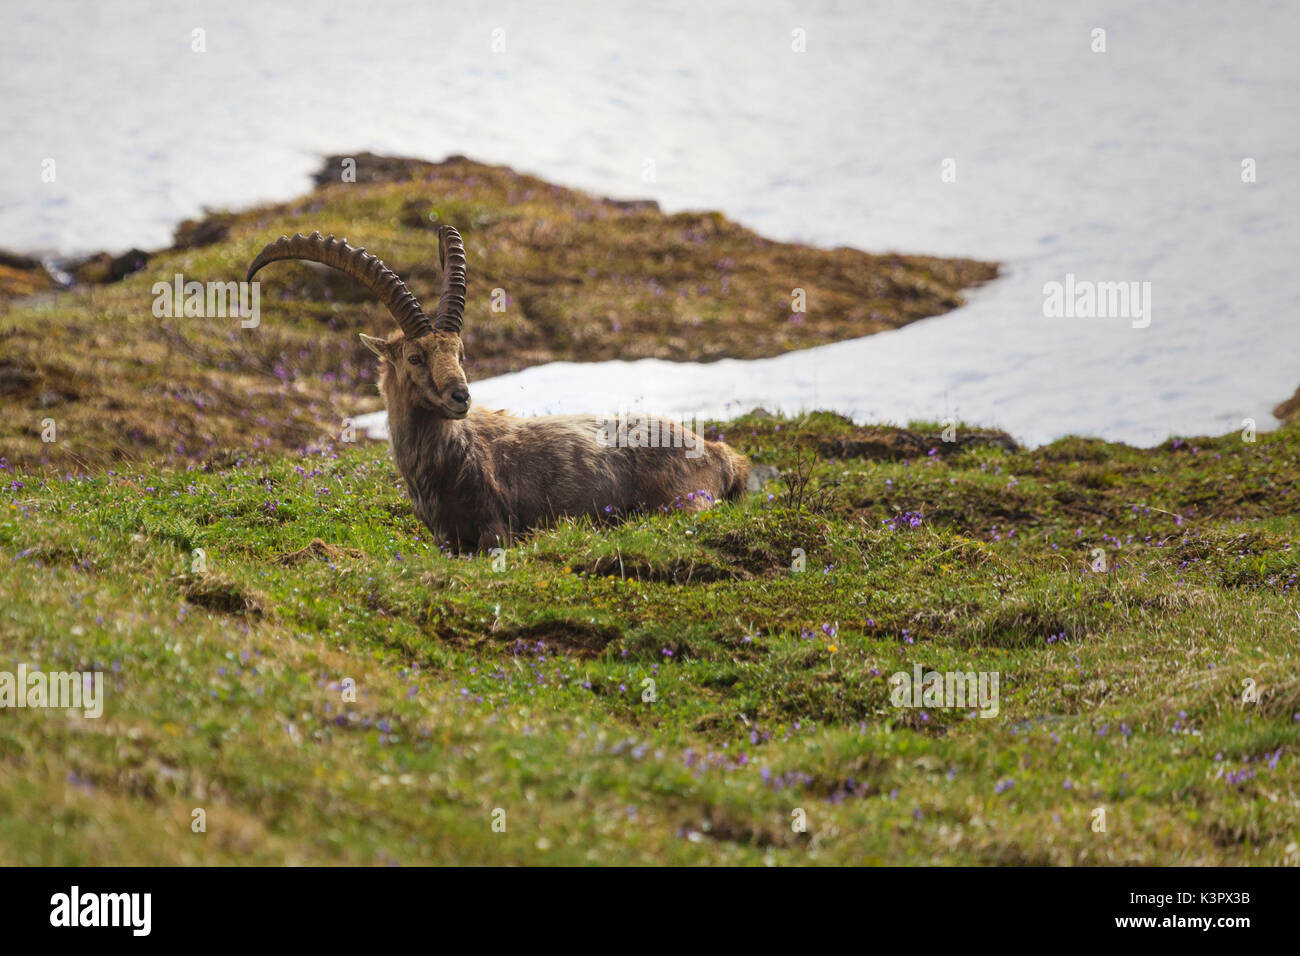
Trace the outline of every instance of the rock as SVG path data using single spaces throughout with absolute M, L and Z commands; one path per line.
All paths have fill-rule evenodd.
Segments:
M 0 266 L 20 271 L 31 271 L 43 269 L 42 264 L 38 259 L 18 253 L 0 249 Z
M 132 249 L 112 259 L 109 266 L 110 281 L 119 281 L 125 277 L 141 270 L 146 266 L 151 254 L 138 249 Z
M 78 284 L 104 284 L 116 282 L 144 268 L 149 260 L 149 253 L 136 249 L 132 249 L 115 257 L 106 252 L 101 252 L 89 257 L 68 263 L 66 269 Z
M 0 249 L 0 300 L 30 295 L 40 292 L 52 290 L 56 285 L 39 259 Z
M 44 271 L 29 271 L 16 269 L 0 264 L 0 300 L 30 295 L 38 292 L 51 290 L 55 285 Z
M 1300 388 L 1297 388 L 1296 393 L 1290 398 L 1278 405 L 1273 411 L 1274 416 L 1285 423 L 1289 423 L 1295 421 L 1300 420 Z
M 352 181 L 358 184 L 367 184 L 401 182 L 421 177 L 441 165 L 429 161 L 402 157 L 383 156 L 367 152 L 361 152 L 349 155 L 332 155 L 327 158 L 323 166 L 314 176 L 315 185 L 321 187 L 349 181 L 343 179 L 344 160 L 352 160 L 356 166 L 349 167 L 356 178 Z M 450 163 L 465 158 L 452 156 L 445 162 Z
M 208 214 L 205 218 L 198 220 L 185 220 L 175 229 L 173 247 L 177 249 L 199 248 L 224 240 L 228 235 L 234 216 L 230 214 Z
M 659 204 L 655 200 L 649 199 L 619 200 L 607 198 L 603 202 L 610 207 L 625 212 L 639 212 L 643 211 L 660 212 Z
M 70 275 L 76 284 L 100 284 L 106 282 L 111 261 L 111 256 L 107 253 L 102 252 L 91 256 L 68 261 L 64 266 L 65 271 Z

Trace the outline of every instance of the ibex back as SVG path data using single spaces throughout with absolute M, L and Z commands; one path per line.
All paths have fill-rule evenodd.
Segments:
M 590 416 L 518 417 L 502 411 L 473 410 L 463 366 L 464 348 L 460 335 L 465 307 L 466 261 L 461 236 L 446 224 L 438 229 L 443 282 L 437 312 L 431 321 L 400 278 L 375 257 L 332 236 L 284 237 L 266 246 L 249 266 L 248 281 L 267 263 L 287 258 L 327 263 L 363 283 L 385 304 L 400 329 L 387 339 L 360 336 L 381 361 L 379 386 L 387 408 L 393 454 L 414 504 L 414 513 L 433 533 L 458 550 L 485 549 L 510 543 L 516 534 L 548 524 L 561 516 L 589 515 L 598 521 L 617 520 L 633 512 L 676 508 L 694 510 L 744 494 L 749 464 L 725 443 L 707 441 L 678 423 L 652 418 L 639 423 L 656 441 L 626 441 L 626 435 L 612 432 L 608 420 Z

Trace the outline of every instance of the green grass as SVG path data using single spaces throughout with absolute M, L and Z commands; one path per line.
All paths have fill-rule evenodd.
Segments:
M 831 459 L 824 451 L 885 434 L 821 413 L 793 420 L 751 417 L 722 426 L 729 443 L 782 470 L 822 448 L 802 509 L 789 507 L 783 484 L 705 513 L 644 515 L 612 529 L 570 523 L 530 536 L 498 560 L 442 554 L 414 519 L 384 446 L 344 446 L 308 456 L 273 452 L 221 469 L 136 465 L 71 479 L 40 471 L 0 471 L 0 669 L 104 670 L 108 698 L 98 721 L 60 710 L 0 711 L 0 863 L 785 863 L 1276 864 L 1300 862 L 1300 678 L 1297 674 L 1300 426 L 1243 442 L 1238 434 L 1142 450 L 1071 438 L 1034 451 L 943 445 L 912 459 Z M 927 669 L 1000 672 L 1000 713 L 989 720 L 961 710 L 894 708 L 887 678 L 916 664 Z M 190 829 L 194 809 L 206 811 L 206 833 Z M 1091 829 L 1097 807 L 1106 809 L 1106 832 Z M 1241 701 L 1246 679 L 1260 691 L 1257 702 Z

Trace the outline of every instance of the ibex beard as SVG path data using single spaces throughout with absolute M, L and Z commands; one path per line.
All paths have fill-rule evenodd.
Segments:
M 548 525 L 561 517 L 586 515 L 599 522 L 617 521 L 631 513 L 671 509 L 698 510 L 743 495 L 750 463 L 724 443 L 707 441 L 677 422 L 650 418 L 656 434 L 665 437 L 653 446 L 607 441 L 607 420 L 594 416 L 551 416 L 523 418 L 505 412 L 473 409 L 463 365 L 465 348 L 460 336 L 465 306 L 466 258 L 458 230 L 444 224 L 439 229 L 442 288 L 437 312 L 431 321 L 402 281 L 377 258 L 340 240 L 319 235 L 284 237 L 266 246 L 249 266 L 248 280 L 267 263 L 288 258 L 325 263 L 362 282 L 385 304 L 400 330 L 385 340 L 362 334 L 361 339 L 380 359 L 379 387 L 386 404 L 393 455 L 414 505 L 414 513 L 436 536 L 460 552 L 510 545 L 519 533 Z

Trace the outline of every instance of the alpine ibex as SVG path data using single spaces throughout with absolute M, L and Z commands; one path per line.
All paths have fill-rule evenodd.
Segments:
M 633 512 L 676 508 L 695 510 L 744 494 L 749 462 L 724 443 L 707 441 L 680 424 L 656 418 L 635 422 L 640 436 L 654 435 L 655 441 L 628 440 L 626 421 L 612 431 L 610 421 L 588 416 L 518 417 L 503 411 L 470 410 L 470 395 L 463 367 L 464 349 L 460 335 L 466 301 L 466 257 L 458 230 L 444 224 L 438 231 L 442 275 L 441 296 L 432 322 L 404 283 L 376 257 L 331 236 L 283 237 L 265 247 L 250 264 L 247 280 L 272 260 L 299 259 L 325 263 L 362 282 L 387 308 L 401 330 L 385 340 L 362 334 L 361 339 L 381 360 L 380 388 L 386 403 L 393 454 L 413 502 L 415 515 L 436 535 L 458 550 L 485 550 L 512 542 L 515 534 L 542 526 L 562 516 L 588 515 L 599 521 L 615 520 Z

